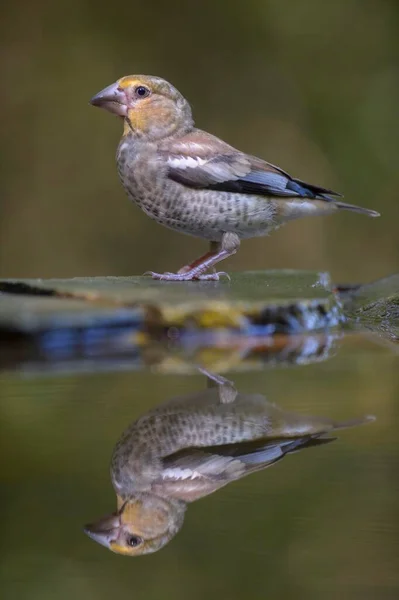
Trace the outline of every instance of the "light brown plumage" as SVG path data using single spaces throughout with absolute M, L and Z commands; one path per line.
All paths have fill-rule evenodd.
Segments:
M 171 84 L 157 77 L 138 75 L 122 78 L 95 96 L 91 102 L 124 118 L 124 132 L 117 154 L 118 171 L 127 194 L 146 214 L 159 223 L 180 232 L 200 237 L 217 243 L 216 249 L 175 273 L 151 273 L 154 278 L 170 280 L 218 279 L 220 273 L 206 273 L 219 262 L 237 252 L 241 239 L 266 235 L 289 220 L 312 215 L 325 215 L 344 209 L 378 217 L 377 212 L 345 203 L 338 199 L 340 195 L 330 190 L 295 179 L 281 169 L 259 158 L 243 153 L 210 134 L 194 127 L 190 105 Z

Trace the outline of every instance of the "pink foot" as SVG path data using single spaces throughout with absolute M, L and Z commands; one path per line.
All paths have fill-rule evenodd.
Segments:
M 146 275 L 151 275 L 152 278 L 156 280 L 167 281 L 192 281 L 196 280 L 207 281 L 219 281 L 221 276 L 226 276 L 230 281 L 230 276 L 225 272 L 216 272 L 208 274 L 197 274 L 192 272 L 182 273 L 173 273 L 169 272 L 161 273 L 163 274 L 150 271 L 148 271 L 143 274 Z

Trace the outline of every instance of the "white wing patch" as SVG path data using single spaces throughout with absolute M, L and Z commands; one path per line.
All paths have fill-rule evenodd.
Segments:
M 203 476 L 198 472 L 188 468 L 174 467 L 176 468 L 170 468 L 163 470 L 162 477 L 166 479 L 181 480 L 192 480 Z
M 200 181 L 205 174 L 205 179 L 204 183 L 211 182 L 215 183 L 239 179 L 248 173 L 249 168 L 248 161 L 239 155 L 234 162 L 225 162 L 222 157 L 215 157 L 207 159 L 197 156 L 168 156 L 167 162 L 169 167 L 178 171 L 185 172 L 188 177 L 192 176 L 196 181 Z
M 211 479 L 233 475 L 238 472 L 245 469 L 245 465 L 237 458 L 229 456 L 209 455 L 205 455 L 192 456 L 191 458 L 195 463 L 191 468 L 184 465 L 184 463 L 187 459 L 183 459 L 181 466 L 177 465 L 167 468 L 163 471 L 162 478 L 177 481 L 187 481 Z
M 195 168 L 200 167 L 207 163 L 207 160 L 199 157 L 183 156 L 176 156 L 168 158 L 168 165 L 173 168 L 180 169 Z

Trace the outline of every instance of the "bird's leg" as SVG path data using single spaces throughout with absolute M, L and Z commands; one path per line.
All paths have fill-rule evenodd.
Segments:
M 178 274 L 184 274 L 188 272 L 192 269 L 196 267 L 204 261 L 213 256 L 218 252 L 219 248 L 219 242 L 210 241 L 210 250 L 199 258 L 189 264 L 184 266 L 180 270 L 179 268 Z
M 217 373 L 214 373 L 206 369 L 205 367 L 197 366 L 197 370 L 201 373 L 206 376 L 207 380 L 207 387 L 213 387 L 223 385 L 227 385 L 234 386 L 234 383 L 230 380 Z
M 209 371 L 203 367 L 197 366 L 198 370 L 207 377 L 207 388 L 218 387 L 219 393 L 219 399 L 221 404 L 225 404 L 234 402 L 236 398 L 238 393 L 233 382 L 219 374 Z
M 183 268 L 179 269 L 178 274 L 184 274 L 186 273 L 197 266 L 205 260 L 212 256 L 213 256 L 218 252 L 219 248 L 219 242 L 211 241 L 210 243 L 210 247 L 209 251 L 191 263 L 182 267 Z
M 239 248 L 240 242 L 238 235 L 234 233 L 229 232 L 223 234 L 222 239 L 216 250 L 209 252 L 186 267 L 184 267 L 177 273 L 165 273 L 161 274 L 152 272 L 147 272 L 154 279 L 170 281 L 210 280 L 217 281 L 221 275 L 228 275 L 224 272 L 216 272 L 208 274 L 205 273 L 219 262 L 235 254 Z

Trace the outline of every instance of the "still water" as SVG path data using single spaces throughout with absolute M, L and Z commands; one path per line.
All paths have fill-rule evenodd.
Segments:
M 161 598 L 186 599 L 220 598 L 393 599 L 399 597 L 399 441 L 399 368 L 397 348 L 379 339 L 357 334 L 339 338 L 306 358 L 285 353 L 241 362 L 220 351 L 206 361 L 209 373 L 164 354 L 161 367 L 123 361 L 123 371 L 116 361 L 102 370 L 98 364 L 51 370 L 32 364 L 4 370 L 1 376 L 2 464 L 2 558 L 0 570 L 2 598 L 57 599 Z M 341 421 L 351 427 L 334 431 Z M 360 424 L 370 414 L 376 419 Z

